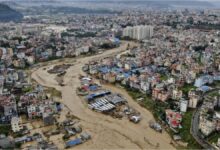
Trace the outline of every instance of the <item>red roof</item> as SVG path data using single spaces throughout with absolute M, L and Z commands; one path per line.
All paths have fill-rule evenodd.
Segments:
M 173 127 L 178 127 L 180 124 L 180 122 L 176 120 L 172 120 L 171 125 Z

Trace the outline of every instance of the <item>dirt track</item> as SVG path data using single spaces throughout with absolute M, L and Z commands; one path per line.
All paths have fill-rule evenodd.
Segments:
M 78 58 L 74 66 L 70 67 L 64 77 L 64 82 L 65 86 L 59 86 L 55 79 L 55 75 L 51 74 L 48 74 L 46 70 L 44 70 L 45 66 L 33 71 L 31 77 L 37 81 L 41 85 L 49 87 L 53 87 L 62 92 L 62 98 L 63 102 L 72 112 L 76 116 L 80 118 L 85 131 L 88 131 L 92 136 L 92 140 L 85 143 L 76 147 L 76 149 L 175 149 L 170 143 L 171 139 L 167 133 L 160 134 L 154 131 L 148 127 L 148 121 L 154 119 L 151 113 L 145 109 L 141 107 L 135 102 L 132 99 L 124 90 L 116 87 L 108 86 L 111 90 L 122 94 L 127 98 L 129 105 L 130 105 L 141 113 L 143 120 L 138 124 L 134 124 L 130 122 L 126 119 L 119 120 L 93 111 L 87 108 L 87 107 L 83 102 L 83 100 L 78 97 L 75 92 L 77 87 L 80 86 L 80 82 L 78 78 L 80 74 L 84 74 L 81 70 L 82 66 L 89 61 L 95 59 L 99 59 L 113 54 L 114 53 L 120 53 L 127 48 L 127 43 L 123 43 L 120 47 L 115 49 L 109 50 L 99 55 L 81 58 Z M 62 62 L 54 62 L 53 65 L 60 63 Z M 52 65 L 49 65 L 45 67 L 51 67 Z M 135 43 L 130 43 L 131 46 Z M 72 61 L 68 59 L 69 63 Z

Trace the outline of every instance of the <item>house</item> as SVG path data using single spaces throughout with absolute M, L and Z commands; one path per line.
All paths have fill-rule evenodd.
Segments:
M 174 84 L 175 83 L 175 79 L 173 78 L 168 78 L 167 81 L 168 84 Z
M 141 90 L 144 92 L 146 92 L 150 90 L 150 83 L 148 82 L 141 81 L 140 86 L 141 86 Z
M 0 122 L 3 123 L 9 123 L 11 122 L 11 118 L 15 116 L 18 116 L 16 103 L 14 98 L 12 97 L 14 96 L 0 96 Z
M 140 90 L 141 89 L 141 85 L 140 85 L 138 80 L 130 80 L 129 85 L 130 87 L 136 89 Z
M 204 135 L 206 136 L 210 135 L 214 130 L 215 132 L 215 126 L 216 128 L 215 123 L 215 122 L 211 120 L 206 119 L 203 115 L 200 115 L 199 122 L 199 128 Z
M 0 59 L 3 60 L 6 58 L 7 52 L 6 48 L 0 48 Z
M 172 99 L 176 100 L 180 100 L 178 99 L 182 98 L 183 92 L 182 91 L 177 89 L 173 89 L 172 94 Z
M 25 53 L 23 52 L 19 52 L 21 53 L 17 53 L 17 55 L 16 55 L 18 59 L 24 59 L 25 57 Z
M 32 119 L 33 118 L 37 116 L 38 116 L 37 113 L 37 109 L 35 105 L 31 104 L 32 105 L 27 106 L 27 109 L 28 117 Z
M 176 128 L 181 127 L 182 115 L 181 114 L 170 109 L 166 109 L 168 110 L 165 110 L 166 116 L 166 120 L 169 126 L 173 128 Z
M 219 137 L 216 145 L 220 148 L 220 139 Z
M 155 99 L 157 99 L 158 95 L 162 90 L 161 88 L 154 88 L 152 92 L 152 97 Z
M 195 80 L 194 86 L 199 87 L 200 87 L 208 83 L 210 84 L 213 83 L 213 77 L 210 75 L 204 75 L 206 76 L 202 76 Z
M 13 132 L 20 132 L 23 128 L 22 124 L 21 123 L 21 119 L 17 117 L 13 117 L 11 120 L 11 127 Z
M 34 64 L 35 59 L 34 56 L 26 56 L 26 58 L 25 58 L 27 63 L 31 65 Z
M 184 99 L 181 99 L 180 102 L 180 112 L 186 112 L 187 111 L 188 101 Z
M 4 78 L 5 80 L 4 76 L 0 75 L 0 94 L 3 94 L 4 84 Z
M 219 133 L 220 129 L 220 119 L 217 119 L 215 120 L 216 124 L 216 131 L 218 131 Z
M 42 118 L 51 117 L 43 113 L 45 113 L 52 114 L 57 112 L 56 104 L 52 101 L 48 100 L 42 103 L 39 103 L 31 104 L 27 106 L 27 113 L 29 118 L 32 119 L 38 117 L 44 117 Z
M 20 68 L 24 68 L 25 67 L 25 63 L 24 59 L 16 59 L 14 60 L 13 61 L 13 65 L 16 67 Z
M 197 95 L 190 97 L 188 107 L 191 108 L 196 108 L 199 100 L 199 96 L 195 96 Z
M 157 88 L 154 88 L 152 92 L 152 96 L 155 100 L 159 100 L 163 102 L 167 100 L 170 96 L 169 92 L 164 90 L 161 88 L 155 87 Z
M 43 121 L 45 125 L 53 125 L 55 123 L 55 119 L 52 113 L 45 112 L 44 114 L 43 112 Z
M 5 136 L 6 135 L 1 134 L 0 137 L 0 148 L 3 149 L 13 149 L 15 145 L 14 141 L 10 138 Z
M 198 91 L 207 92 L 212 89 L 211 87 L 207 86 L 202 86 L 197 89 Z
M 8 48 L 7 51 L 8 54 L 11 58 L 13 55 L 13 49 L 12 48 Z
M 91 75 L 98 73 L 97 66 L 95 65 L 90 65 L 89 68 L 89 74 L 93 74 Z
M 131 69 L 131 65 L 127 63 L 125 64 L 124 65 L 125 70 L 130 70 Z
M 162 91 L 162 92 L 158 94 L 158 98 L 157 99 L 163 102 L 167 100 L 168 100 L 169 96 L 170 96 L 168 92 L 166 91 Z
M 116 80 L 116 75 L 110 72 L 108 73 L 107 73 L 103 75 L 103 79 L 109 82 L 110 83 L 114 83 Z
M 56 57 L 61 57 L 63 53 L 63 51 L 57 51 L 56 53 Z
M 196 91 L 192 90 L 188 92 L 189 101 L 188 106 L 190 108 L 196 108 L 198 103 L 200 99 L 200 96 L 196 94 Z

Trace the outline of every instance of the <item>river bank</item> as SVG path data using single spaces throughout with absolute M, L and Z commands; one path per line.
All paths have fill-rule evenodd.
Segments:
M 148 127 L 148 122 L 154 119 L 152 114 L 147 110 L 143 108 L 138 104 L 129 96 L 127 92 L 119 90 L 113 87 L 105 87 L 111 90 L 123 94 L 127 99 L 129 104 L 136 109 L 140 111 L 143 118 L 140 124 L 134 124 L 125 119 L 120 120 L 94 112 L 86 107 L 83 103 L 81 98 L 77 96 L 76 91 L 77 87 L 80 86 L 80 82 L 78 78 L 80 74 L 84 74 L 81 69 L 84 64 L 92 60 L 110 56 L 111 55 L 124 52 L 128 43 L 124 43 L 123 45 L 118 48 L 107 51 L 99 55 L 75 59 L 74 65 L 69 68 L 63 78 L 64 86 L 59 85 L 56 80 L 56 76 L 47 72 L 47 70 L 55 65 L 65 62 L 66 61 L 49 64 L 45 66 L 40 67 L 32 72 L 31 77 L 40 84 L 47 87 L 53 87 L 62 92 L 62 101 L 71 111 L 71 112 L 81 120 L 83 128 L 90 132 L 92 136 L 92 140 L 82 145 L 75 147 L 78 149 L 112 149 L 116 148 L 123 149 L 175 149 L 170 143 L 171 139 L 167 133 L 162 133 L 164 134 L 157 133 Z M 135 44 L 129 42 L 130 45 Z M 72 62 L 68 59 L 68 63 Z

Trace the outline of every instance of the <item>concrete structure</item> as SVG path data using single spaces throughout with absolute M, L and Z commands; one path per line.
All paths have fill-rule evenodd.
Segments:
M 43 121 L 45 125 L 53 125 L 55 121 L 55 120 L 52 113 L 48 113 L 46 112 L 44 113 L 43 114 Z
M 153 35 L 153 26 L 149 26 L 145 25 L 145 26 L 143 25 L 139 25 L 141 26 L 127 27 L 123 30 L 123 36 L 125 37 L 129 37 L 133 39 L 140 40 L 141 40 L 152 37 Z
M 215 129 L 215 122 L 213 121 L 211 121 L 207 119 L 202 116 L 200 116 L 199 128 L 204 135 L 207 136 L 211 134 Z
M 186 112 L 187 111 L 188 101 L 187 100 L 181 99 L 180 102 L 180 111 L 182 112 Z
M 11 120 L 11 127 L 13 132 L 20 132 L 23 128 L 23 126 L 21 124 L 21 119 L 17 117 L 13 117 Z
M 189 91 L 188 95 L 189 99 L 188 107 L 191 108 L 196 108 L 198 103 L 200 99 L 200 96 L 196 94 L 196 92 L 192 90 L 193 91 Z
M 194 96 L 190 98 L 188 107 L 191 108 L 196 108 L 199 100 L 198 96 Z
M 182 91 L 177 89 L 174 89 L 172 92 L 172 99 L 176 100 L 182 98 Z

